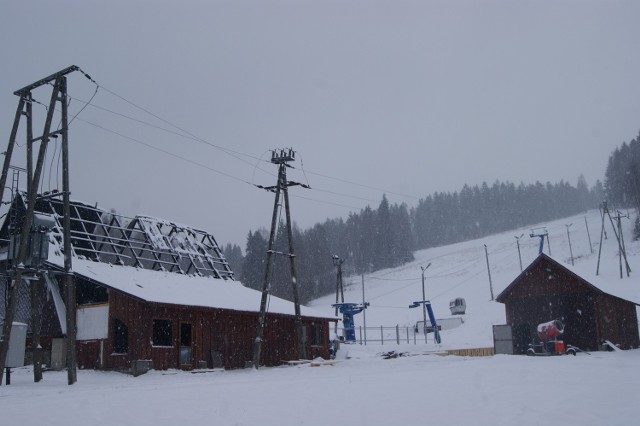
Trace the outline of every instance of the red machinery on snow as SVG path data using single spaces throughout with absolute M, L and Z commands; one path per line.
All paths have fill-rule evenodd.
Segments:
M 548 322 L 539 324 L 537 328 L 537 334 L 540 342 L 530 344 L 526 355 L 540 355 L 544 356 L 570 354 L 571 355 L 576 355 L 577 349 L 570 345 L 565 344 L 565 342 L 557 339 L 564 331 L 564 326 L 561 320 L 553 320 Z

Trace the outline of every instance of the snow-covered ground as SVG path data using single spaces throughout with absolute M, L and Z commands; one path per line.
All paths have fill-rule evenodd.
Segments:
M 491 301 L 483 244 L 488 247 L 494 296 L 499 294 L 520 272 L 515 235 L 519 237 L 524 268 L 537 255 L 537 239 L 528 238 L 529 227 L 477 240 L 418 252 L 415 263 L 365 276 L 365 296 L 371 305 L 367 312 L 367 326 L 413 326 L 422 316 L 419 309 L 408 309 L 410 303 L 421 298 L 421 266 L 431 265 L 426 274 L 426 291 L 438 318 L 449 317 L 448 300 L 463 296 L 468 304 L 463 326 L 442 332 L 442 345 L 436 346 L 433 341 L 402 344 L 342 345 L 335 364 L 313 367 L 308 364 L 288 367 L 194 373 L 178 371 L 153 371 L 137 378 L 113 372 L 79 371 L 76 385 L 66 386 L 66 372 L 46 372 L 41 383 L 33 384 L 30 368 L 14 369 L 11 386 L 0 386 L 0 421 L 2 425 L 154 425 L 197 424 L 236 425 L 316 425 L 447 424 L 536 425 L 552 423 L 574 425 L 624 425 L 637 423 L 637 385 L 640 381 L 640 350 L 586 353 L 573 357 L 534 357 L 501 355 L 479 358 L 435 355 L 441 349 L 492 346 L 492 324 L 504 324 L 504 306 Z M 576 268 L 595 274 L 601 221 L 598 210 L 582 215 L 545 224 L 550 236 L 552 257 L 570 262 L 566 228 L 569 223 Z M 624 286 L 639 286 L 635 276 L 640 270 L 640 243 L 630 241 L 631 220 L 623 220 L 632 278 L 620 279 L 616 243 L 607 218 L 608 239 L 603 242 L 600 276 Z M 345 301 L 362 301 L 361 277 L 354 277 L 345 295 Z M 335 295 L 316 300 L 312 305 L 331 313 Z M 386 360 L 379 354 L 391 351 L 404 355 Z M 585 224 L 586 215 L 594 251 L 591 255 Z M 356 316 L 356 327 L 361 326 L 362 314 Z
M 151 372 L 136 378 L 116 373 L 80 371 L 76 385 L 66 386 L 66 372 L 46 372 L 43 383 L 33 384 L 28 370 L 16 370 L 12 386 L 0 388 L 0 411 L 3 425 L 106 425 L 264 425 L 421 425 L 425 424 L 522 425 L 629 425 L 637 423 L 637 385 L 640 380 L 640 351 L 616 352 L 601 352 L 573 357 L 534 357 L 501 355 L 487 358 L 444 357 L 433 355 L 419 355 L 386 360 L 375 356 L 376 350 L 363 350 L 359 346 L 349 351 L 353 357 L 330 366 L 313 367 L 305 366 L 193 374 L 185 372 Z

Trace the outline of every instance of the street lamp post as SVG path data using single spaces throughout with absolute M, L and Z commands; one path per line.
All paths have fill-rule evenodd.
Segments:
M 424 274 L 427 269 L 431 266 L 431 262 L 425 267 L 421 266 L 422 274 L 422 287 L 423 315 L 423 330 L 425 338 L 425 343 L 427 343 L 427 335 L 426 314 L 426 304 L 425 283 L 425 276 Z
M 521 236 L 517 236 L 513 237 L 515 238 L 517 242 L 517 246 L 519 258 L 519 262 L 521 270 L 521 273 L 523 269 L 522 264 L 521 253 L 519 243 L 520 238 L 522 238 L 524 234 L 519 235 Z
M 573 256 L 569 229 L 572 225 L 572 223 L 565 225 L 566 227 L 568 240 L 570 251 L 571 261 L 572 267 L 574 264 L 574 258 Z

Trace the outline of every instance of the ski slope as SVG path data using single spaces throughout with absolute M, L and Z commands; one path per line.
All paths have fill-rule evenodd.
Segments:
M 533 228 L 545 227 L 549 236 L 549 244 L 545 239 L 544 252 L 557 260 L 570 265 L 572 251 L 576 270 L 587 277 L 596 273 L 602 221 L 599 210 L 593 210 L 567 218 L 447 246 L 422 250 L 415 253 L 415 261 L 398 268 L 379 271 L 364 276 L 365 300 L 371 304 L 366 312 L 366 327 L 413 326 L 422 319 L 421 310 L 407 308 L 413 301 L 422 300 L 421 268 L 431 264 L 425 272 L 425 285 L 426 299 L 431 301 L 436 318 L 450 318 L 449 301 L 457 297 L 464 297 L 467 307 L 463 325 L 454 329 L 442 331 L 441 349 L 454 349 L 488 347 L 493 346 L 492 325 L 506 323 L 504 305 L 491 300 L 491 286 L 495 298 L 521 273 L 518 251 L 518 236 L 523 269 L 538 256 L 540 238 L 529 236 Z M 607 238 L 603 238 L 601 252 L 600 278 L 618 282 L 623 286 L 636 286 L 640 301 L 640 289 L 633 276 L 620 280 L 617 242 L 607 215 L 604 226 Z M 631 241 L 634 213 L 630 213 L 631 218 L 622 218 L 623 235 L 631 271 L 640 271 L 640 243 Z M 362 302 L 362 278 L 358 276 L 345 278 L 345 302 Z M 316 310 L 325 309 L 332 313 L 331 303 L 335 303 L 335 295 L 328 295 L 310 303 Z M 363 314 L 355 315 L 356 330 L 363 325 Z M 491 278 L 490 284 L 484 245 L 487 246 Z

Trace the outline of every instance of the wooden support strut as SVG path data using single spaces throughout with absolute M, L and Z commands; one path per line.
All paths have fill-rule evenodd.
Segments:
M 0 202 L 1 204 L 20 119 L 22 115 L 28 116 L 27 131 L 27 168 L 28 172 L 27 207 L 21 231 L 18 254 L 15 260 L 16 264 L 13 275 L 9 285 L 9 302 L 5 315 L 4 323 L 0 345 L 0 385 L 5 368 L 11 332 L 17 304 L 17 291 L 22 282 L 23 264 L 26 256 L 27 242 L 34 215 L 38 186 L 40 181 L 49 139 L 53 133 L 62 134 L 63 146 L 63 189 L 65 200 L 64 223 L 65 285 L 69 296 L 67 300 L 68 305 L 67 312 L 71 311 L 67 319 L 67 331 L 72 333 L 67 340 L 72 341 L 71 348 L 67 347 L 68 355 L 71 349 L 73 354 L 68 359 L 68 372 L 69 384 L 75 383 L 76 379 L 75 348 L 75 291 L 71 274 L 70 215 L 69 205 L 68 154 L 67 90 L 66 74 L 80 69 L 76 66 L 70 66 L 43 79 L 37 81 L 14 92 L 20 99 L 15 118 L 0 180 Z M 54 82 L 42 136 L 34 139 L 32 133 L 31 103 L 32 99 L 31 91 L 36 88 Z M 62 129 L 52 133 L 51 128 L 56 102 L 61 102 L 62 108 Z M 32 142 L 40 140 L 38 156 L 35 168 L 32 175 Z M 38 382 L 38 372 L 34 370 L 34 379 Z M 23 110 L 27 103 L 27 112 Z
M 36 166 L 34 171 L 33 178 L 29 177 L 30 181 L 28 197 L 28 204 L 22 228 L 18 254 L 16 261 L 17 266 L 14 271 L 14 276 L 11 281 L 9 295 L 9 303 L 5 316 L 5 320 L 3 330 L 3 340 L 0 346 L 0 384 L 2 381 L 2 377 L 5 367 L 6 360 L 12 325 L 15 314 L 17 302 L 17 291 L 21 283 L 23 270 L 21 266 L 26 256 L 27 241 L 32 223 L 35 207 L 36 196 L 38 184 L 40 180 L 43 167 L 48 139 L 44 138 L 40 145 Z M 49 133 L 53 116 L 55 104 L 57 102 L 61 83 L 57 80 L 52 93 L 50 103 L 45 122 L 43 136 Z

